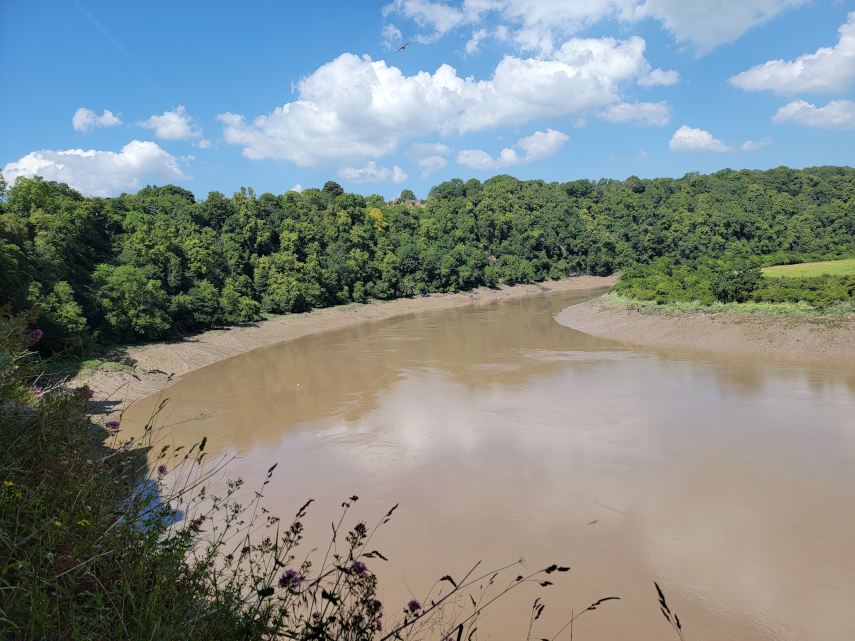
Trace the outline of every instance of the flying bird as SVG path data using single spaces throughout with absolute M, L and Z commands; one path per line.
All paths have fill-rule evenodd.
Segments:
M 397 53 L 402 50 L 404 50 L 406 46 L 410 44 L 413 41 L 411 40 L 410 40 L 397 49 L 395 53 Z

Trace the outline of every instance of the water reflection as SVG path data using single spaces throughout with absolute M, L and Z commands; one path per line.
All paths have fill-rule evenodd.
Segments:
M 524 554 L 532 567 L 562 561 L 574 569 L 545 595 L 550 615 L 540 637 L 560 629 L 570 610 L 614 594 L 623 598 L 581 620 L 573 635 L 585 639 L 663 639 L 671 633 L 656 606 L 653 579 L 662 584 L 693 639 L 855 639 L 855 556 L 851 544 L 855 530 L 855 377 L 853 369 L 635 349 L 568 330 L 550 319 L 560 309 L 593 293 L 563 292 L 487 305 L 374 322 L 259 349 L 188 375 L 170 390 L 172 421 L 219 409 L 212 419 L 179 425 L 179 441 L 208 438 L 244 453 L 235 470 L 253 484 L 273 462 L 280 462 L 275 491 L 267 494 L 273 510 L 286 516 L 311 495 L 320 505 L 309 520 L 309 536 L 325 542 L 332 511 L 346 495 L 360 494 L 360 513 L 370 520 L 400 501 L 402 507 L 377 542 L 391 561 L 377 568 L 391 609 L 410 598 L 407 585 L 420 592 L 444 573 L 461 574 L 478 558 L 491 567 Z M 534 591 L 508 601 L 485 622 L 495 638 L 525 638 Z M 139 424 L 153 404 L 142 402 L 127 417 Z

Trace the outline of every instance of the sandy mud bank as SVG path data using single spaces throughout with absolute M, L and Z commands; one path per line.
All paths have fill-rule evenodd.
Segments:
M 785 357 L 803 360 L 826 360 L 855 362 L 855 320 L 834 318 L 811 318 L 757 314 L 693 313 L 640 311 L 635 309 L 615 307 L 596 299 L 564 309 L 555 318 L 562 325 L 596 336 L 642 346 L 679 348 L 698 352 L 738 354 L 766 357 Z
M 415 298 L 347 305 L 269 319 L 249 326 L 210 331 L 178 341 L 155 343 L 128 350 L 123 360 L 130 366 L 84 370 L 72 381 L 71 386 L 88 385 L 107 413 L 120 411 L 136 400 L 158 393 L 178 380 L 184 374 L 241 353 L 263 346 L 357 323 L 417 313 L 493 302 L 551 291 L 581 290 L 612 286 L 616 277 L 581 276 L 565 280 L 495 289 L 482 289 L 456 294 L 441 294 Z

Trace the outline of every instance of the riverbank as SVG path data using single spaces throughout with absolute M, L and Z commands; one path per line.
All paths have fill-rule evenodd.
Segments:
M 316 310 L 308 313 L 280 316 L 246 326 L 210 331 L 177 341 L 154 343 L 128 349 L 115 357 L 118 363 L 106 363 L 101 367 L 81 371 L 71 383 L 72 387 L 85 385 L 94 391 L 94 398 L 99 401 L 106 414 L 118 413 L 135 401 L 157 393 L 175 383 L 186 373 L 262 346 L 363 322 L 450 308 L 484 304 L 546 292 L 591 289 L 612 286 L 617 277 L 580 276 L 564 280 L 494 289 L 481 288 L 470 292 L 443 294 L 341 306 Z
M 556 321 L 564 326 L 596 336 L 643 346 L 677 348 L 698 352 L 793 358 L 801 360 L 855 361 L 855 319 L 851 316 L 817 315 L 785 315 L 760 312 L 746 313 L 664 310 L 618 303 L 605 297 L 567 308 L 556 316 Z

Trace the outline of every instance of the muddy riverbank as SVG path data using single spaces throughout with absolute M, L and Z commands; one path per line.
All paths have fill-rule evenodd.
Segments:
M 472 305 L 479 305 L 551 291 L 583 290 L 611 286 L 617 281 L 615 277 L 581 276 L 564 280 L 494 289 L 481 289 L 455 294 L 443 294 L 326 308 L 308 313 L 281 316 L 247 326 L 210 331 L 177 341 L 154 343 L 130 349 L 121 357 L 126 367 L 106 367 L 82 371 L 72 382 L 72 387 L 85 385 L 93 390 L 107 413 L 120 412 L 133 402 L 159 392 L 177 382 L 182 375 L 236 355 L 270 344 L 368 321 Z
M 795 358 L 800 360 L 855 361 L 855 319 L 788 316 L 758 313 L 740 314 L 643 310 L 616 306 L 597 299 L 585 303 L 567 308 L 556 316 L 556 321 L 565 326 L 599 337 L 622 341 L 633 345 L 687 349 L 696 352 Z

